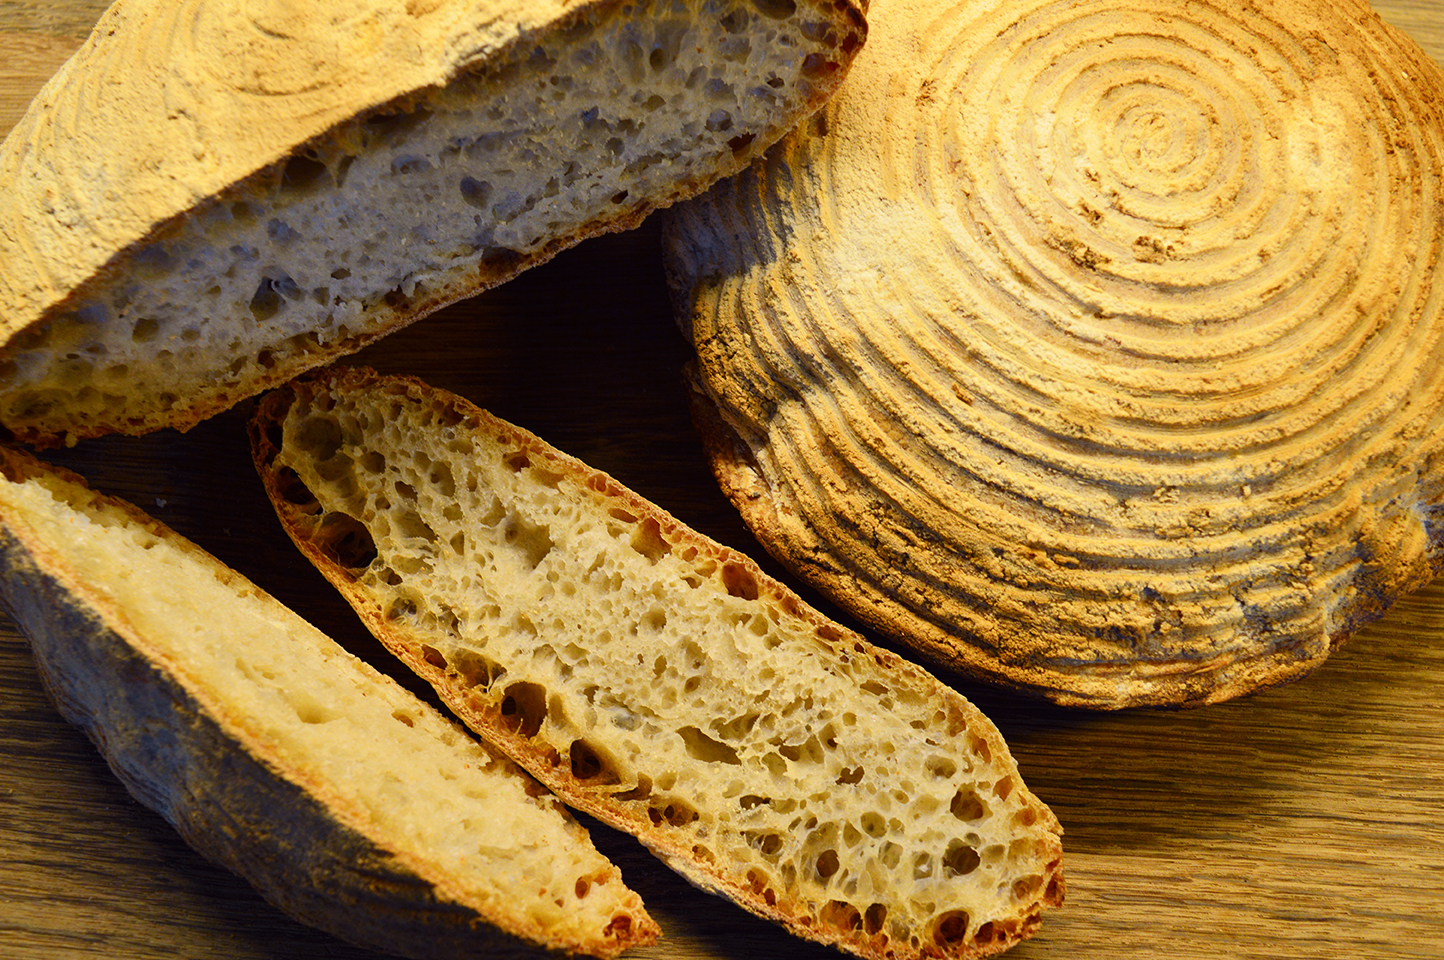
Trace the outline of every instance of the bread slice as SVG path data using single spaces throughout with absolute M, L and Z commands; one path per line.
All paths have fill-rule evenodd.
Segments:
M 0 449 L 0 597 L 29 639 L 43 680 L 65 718 L 84 729 L 135 798 L 163 815 L 196 850 L 247 879 L 268 900 L 297 919 L 367 948 L 409 957 L 537 956 L 536 945 L 606 958 L 657 937 L 657 925 L 566 809 L 515 765 L 341 647 L 219 561 L 126 503 L 93 493 L 77 478 L 16 451 Z
M 410 378 L 383 378 L 366 369 L 318 371 L 264 398 L 251 424 L 255 461 L 279 515 L 300 548 L 341 591 L 380 640 L 430 683 L 467 724 L 509 753 L 566 801 L 634 835 L 686 878 L 804 936 L 869 958 L 972 957 L 999 951 L 1034 932 L 1044 908 L 1063 899 L 1060 830 L 1056 817 L 1025 786 L 999 732 L 973 705 L 929 674 L 822 616 L 741 554 L 704 537 L 610 478 L 455 396 Z
M 0 420 L 20 440 L 42 444 L 97 434 L 187 427 L 243 398 L 377 338 L 441 306 L 501 282 L 587 236 L 637 225 L 646 214 L 738 170 L 826 99 L 863 41 L 866 26 L 854 0 L 336 0 L 255 7 L 228 0 L 117 0 L 80 50 L 42 91 L 0 151 Z

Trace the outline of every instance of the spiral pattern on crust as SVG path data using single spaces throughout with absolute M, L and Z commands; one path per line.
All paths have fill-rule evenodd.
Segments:
M 702 384 L 749 450 L 769 505 L 741 504 L 763 543 L 857 615 L 950 664 L 1071 702 L 1110 706 L 1216 700 L 1311 670 L 1340 638 L 1436 569 L 1428 509 L 1440 496 L 1437 464 L 1444 428 L 1444 281 L 1435 277 L 1444 247 L 1444 84 L 1437 64 L 1363 8 L 1147 1 L 1005 3 L 898 0 L 873 4 L 870 43 L 828 113 L 759 171 L 673 218 L 669 267 L 689 297 Z

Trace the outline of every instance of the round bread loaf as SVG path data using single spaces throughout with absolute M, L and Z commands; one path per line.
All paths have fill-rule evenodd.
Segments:
M 720 480 L 766 548 L 862 620 L 948 666 L 1067 704 L 1106 708 L 1210 703 L 1306 674 L 1350 633 L 1438 571 L 1444 418 L 1444 216 L 1444 76 L 1436 63 L 1358 0 L 1321 5 L 1274 0 L 1240 3 L 877 0 L 868 44 L 830 107 L 772 151 L 766 164 L 673 212 L 668 223 L 668 263 L 682 324 L 695 343 L 698 406 Z

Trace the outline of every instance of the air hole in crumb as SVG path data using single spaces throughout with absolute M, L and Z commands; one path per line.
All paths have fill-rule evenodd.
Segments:
M 751 145 L 755 139 L 755 134 L 749 133 L 732 137 L 728 141 L 728 145 L 733 153 L 741 153 Z
M 575 739 L 569 749 L 570 770 L 573 777 L 581 781 L 588 781 L 600 779 L 608 772 L 607 766 L 596 749 L 583 739 Z
M 414 154 L 408 154 L 393 158 L 391 166 L 391 175 L 396 176 L 401 176 L 429 172 L 433 166 L 430 160 L 426 157 Z
M 629 195 L 629 191 L 623 190 L 611 196 L 611 202 L 615 204 L 620 204 L 626 201 Z
M 853 768 L 844 768 L 835 781 L 841 785 L 846 785 L 855 784 L 861 781 L 864 775 L 864 768 L 861 766 Z
M 711 763 L 740 764 L 740 759 L 735 749 L 724 743 L 709 736 L 693 726 L 679 728 L 678 733 L 682 737 L 688 754 L 694 759 Z
M 524 681 L 519 681 L 507 687 L 500 708 L 503 724 L 509 731 L 527 738 L 534 738 L 541 729 L 547 715 L 546 690 L 540 685 Z
M 756 600 L 759 595 L 759 586 L 755 575 L 740 563 L 726 563 L 722 569 L 722 578 L 724 586 L 729 595 L 746 600 Z
M 993 792 L 1001 799 L 1006 800 L 1013 788 L 1013 782 L 1011 777 L 1006 776 L 997 781 L 993 788 Z
M 1013 898 L 1020 900 L 1028 900 L 1042 884 L 1042 878 L 1038 876 L 1030 876 L 1014 881 L 1012 888 Z
M 880 903 L 873 903 L 863 914 L 863 930 L 869 935 L 875 935 L 881 931 L 886 921 L 887 909 L 885 905 Z
M 850 932 L 862 929 L 863 925 L 862 915 L 852 904 L 839 900 L 832 900 L 825 904 L 820 912 L 820 919 L 823 925 L 845 932 Z
M 333 458 L 340 448 L 343 441 L 340 424 L 329 416 L 313 416 L 303 421 L 293 434 L 293 444 L 317 461 L 327 461 Z
M 578 878 L 575 884 L 574 892 L 577 899 L 584 899 L 590 891 L 590 882 L 585 878 Z
M 333 512 L 326 514 L 311 538 L 316 545 L 343 568 L 354 571 L 366 569 L 379 555 L 368 528 L 357 519 L 345 513 Z
M 503 535 L 505 542 L 519 549 L 522 553 L 528 566 L 533 569 L 537 568 L 555 546 L 549 535 L 549 528 L 544 525 L 533 524 L 521 518 L 510 516 L 503 528 Z
M 816 872 L 821 879 L 827 880 L 837 873 L 840 867 L 839 857 L 835 850 L 829 849 L 822 852 L 818 857 L 816 863 Z
M 634 530 L 630 540 L 630 547 L 654 564 L 671 552 L 672 546 L 662 535 L 660 525 L 656 519 L 647 516 Z
M 280 310 L 283 303 L 281 295 L 277 291 L 272 278 L 263 278 L 258 285 L 249 305 L 249 310 L 257 322 L 264 322 L 274 317 Z
M 318 501 L 311 490 L 291 468 L 283 466 L 274 472 L 273 485 L 277 496 L 286 502 L 302 508 L 314 508 L 319 506 Z
M 384 618 L 388 621 L 396 621 L 415 617 L 419 610 L 418 604 L 414 598 L 402 595 L 394 598 L 390 601 L 383 612 Z
M 293 192 L 308 192 L 324 185 L 328 177 L 329 171 L 326 164 L 310 153 L 299 153 L 288 159 L 283 168 L 281 179 L 282 189 Z
M 489 687 L 505 673 L 500 666 L 471 651 L 460 650 L 453 652 L 450 668 L 468 688 L 484 689 Z M 439 666 L 447 667 L 444 660 Z
M 643 774 L 638 776 L 637 784 L 631 789 L 613 795 L 614 799 L 622 801 L 638 801 L 647 799 L 651 795 L 652 787 L 652 782 L 650 778 Z
M 392 717 L 403 724 L 408 727 L 414 727 L 414 719 L 409 715 L 399 710 L 392 712 Z
M 801 72 L 803 76 L 813 79 L 828 77 L 840 69 L 840 64 L 829 59 L 821 53 L 811 53 L 804 58 L 801 68 Z
M 448 662 L 446 657 L 437 649 L 428 645 L 423 644 L 421 648 L 422 657 L 425 662 L 436 668 L 443 670 L 447 668 Z
M 949 758 L 934 756 L 927 759 L 924 766 L 934 777 L 944 780 L 951 780 L 957 772 L 956 764 Z
M 474 179 L 468 176 L 462 178 L 459 184 L 459 191 L 463 199 L 468 205 L 478 208 L 485 208 L 490 201 L 493 191 L 492 185 L 488 182 Z
M 579 738 L 574 740 L 567 752 L 573 777 L 580 781 L 607 782 L 614 784 L 619 779 L 600 751 L 589 743 Z
M 938 945 L 948 949 L 965 943 L 970 919 L 966 912 L 954 910 L 943 914 L 938 920 L 934 929 L 933 938 Z
M 688 805 L 676 799 L 672 799 L 663 804 L 657 801 L 648 809 L 649 817 L 655 826 L 659 826 L 664 823 L 676 826 L 687 826 L 694 822 L 698 819 L 698 813 Z
M 942 861 L 946 875 L 966 875 L 971 873 L 979 866 L 981 859 L 976 849 L 960 840 L 955 839 L 950 842 L 944 854 Z
M 153 318 L 140 318 L 135 323 L 132 330 L 132 340 L 137 343 L 144 343 L 152 341 L 157 336 L 159 329 L 159 323 Z
M 779 834 L 772 832 L 766 832 L 755 837 L 753 841 L 759 851 L 766 857 L 774 858 L 782 851 L 784 844 L 783 838 Z
M 955 795 L 950 805 L 950 811 L 955 818 L 964 821 L 977 821 L 986 815 L 987 809 L 981 798 L 975 791 L 968 789 L 960 789 Z

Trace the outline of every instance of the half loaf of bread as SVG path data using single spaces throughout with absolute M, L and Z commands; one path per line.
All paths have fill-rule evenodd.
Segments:
M 635 225 L 648 213 L 736 171 L 826 99 L 862 43 L 866 25 L 852 0 L 318 0 L 314 3 L 118 0 L 82 48 L 44 88 L 0 152 L 0 423 L 18 439 L 41 444 L 97 434 L 186 426 L 460 298 L 501 282 L 587 236 Z
M 135 798 L 163 815 L 195 849 L 249 881 L 265 898 L 299 920 L 369 949 L 415 958 L 537 956 L 537 946 L 606 958 L 656 938 L 657 925 L 566 809 L 515 765 L 341 647 L 215 558 L 126 503 L 91 492 L 79 479 L 18 452 L 0 449 L 0 599 L 29 638 L 42 679 L 62 714 L 88 734 Z
M 369 370 L 320 370 L 262 399 L 251 430 L 257 466 L 284 524 L 302 551 L 335 583 L 380 640 L 434 687 L 453 710 L 573 805 L 637 837 L 684 877 L 802 935 L 869 958 L 968 957 L 994 953 L 1031 934 L 1063 892 L 1059 822 L 1025 786 L 999 732 L 973 705 L 929 674 L 822 616 L 744 556 L 691 530 L 616 481 L 462 399 L 409 378 L 381 378 Z
M 874 29 L 838 95 L 755 166 L 666 215 L 667 260 L 680 319 L 696 347 L 697 398 L 720 482 L 768 551 L 860 621 L 948 667 L 1069 705 L 1109 708 L 1210 703 L 1304 676 L 1359 627 L 1444 568 L 1444 216 L 1444 70 L 1361 1 L 1212 3 L 879 0 L 868 8 Z

